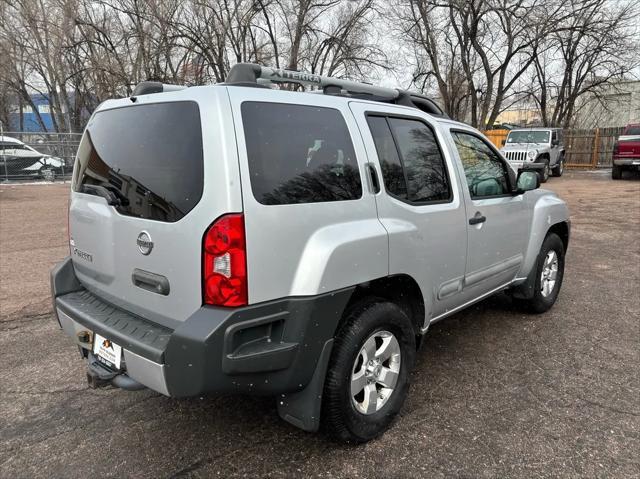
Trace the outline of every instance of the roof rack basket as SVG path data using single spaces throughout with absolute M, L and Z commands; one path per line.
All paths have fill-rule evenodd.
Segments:
M 432 115 L 444 117 L 448 116 L 443 111 L 432 99 L 420 94 L 392 88 L 388 88 L 304 72 L 279 69 L 248 63 L 239 63 L 232 67 L 226 79 L 225 84 L 229 85 L 258 87 L 270 83 L 292 83 L 313 86 L 321 90 L 325 95 L 345 96 L 413 107 Z

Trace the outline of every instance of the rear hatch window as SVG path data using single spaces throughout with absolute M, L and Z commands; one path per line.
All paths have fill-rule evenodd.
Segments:
M 102 111 L 95 114 L 88 126 L 78 151 L 76 179 L 73 187 L 75 191 L 103 197 L 123 215 L 166 222 L 178 221 L 194 208 L 201 198 L 203 190 L 203 159 L 201 126 L 198 104 L 184 101 L 138 105 Z

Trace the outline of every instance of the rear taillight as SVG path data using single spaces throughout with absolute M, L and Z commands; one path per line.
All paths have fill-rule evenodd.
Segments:
M 209 227 L 204 236 L 202 257 L 203 265 L 203 303 L 210 305 L 233 307 L 247 305 L 247 287 L 246 246 L 243 214 L 229 214 L 219 218 Z
M 618 156 L 619 152 L 619 143 L 616 141 L 613 146 L 613 157 Z

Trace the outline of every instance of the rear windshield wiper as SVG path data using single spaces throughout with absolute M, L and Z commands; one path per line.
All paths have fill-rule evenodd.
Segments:
M 81 192 L 84 193 L 102 197 L 106 199 L 108 205 L 115 206 L 125 206 L 129 203 L 128 199 L 121 194 L 117 194 L 119 193 L 100 185 L 84 184 L 82 187 Z

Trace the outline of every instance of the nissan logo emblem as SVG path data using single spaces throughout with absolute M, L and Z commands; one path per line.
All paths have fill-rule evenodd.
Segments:
M 137 245 L 140 252 L 144 255 L 149 255 L 153 248 L 154 244 L 148 232 L 142 231 L 137 238 Z

